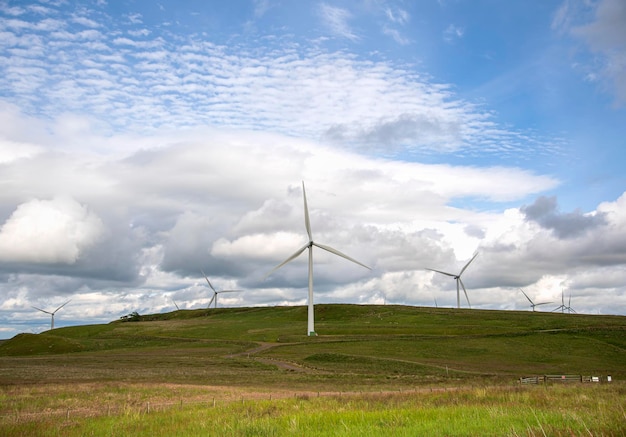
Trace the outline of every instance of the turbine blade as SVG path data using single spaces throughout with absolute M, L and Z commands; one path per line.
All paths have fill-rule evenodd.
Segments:
M 458 280 L 462 287 L 467 301 L 468 303 L 469 308 L 471 308 L 471 303 L 470 303 L 468 295 L 465 287 L 460 277 L 459 276 Z
M 216 293 L 215 291 L 208 305 L 207 304 L 207 308 L 210 308 L 212 303 L 213 303 L 217 295 L 217 291 Z
M 524 291 L 520 288 L 519 290 L 521 291 L 531 304 L 532 305 L 536 305 L 533 302 Z
M 312 241 L 312 233 L 310 223 L 308 207 L 305 190 L 304 181 L 302 181 L 304 203 L 305 225 L 306 229 L 309 239 L 309 241 Z
M 272 270 L 265 275 L 263 279 L 265 279 L 271 275 L 274 272 L 283 266 L 299 256 L 303 251 L 309 247 L 310 243 L 307 243 L 307 244 L 297 251 L 292 255 L 280 264 L 272 269 Z
M 47 314 L 52 314 L 51 312 L 41 309 L 37 307 L 32 306 L 32 308 L 36 309 Z
M 71 299 L 69 300 L 57 308 L 53 313 L 54 314 L 58 311 L 68 303 L 72 300 Z
M 312 244 L 322 249 L 351 261 L 364 267 L 368 269 L 369 270 L 371 270 L 371 268 L 364 264 L 335 249 L 329 246 L 324 245 L 316 243 Z
M 232 290 L 222 290 L 216 293 L 220 294 L 218 293 L 233 292 L 242 292 L 245 290 L 241 290 L 236 289 Z
M 201 270 L 201 271 L 207 282 L 209 286 L 214 292 L 216 291 L 214 287 L 213 287 L 205 273 L 204 273 L 202 269 Z
M 452 277 L 456 277 L 456 275 L 446 272 L 429 268 L 426 268 L 426 270 L 427 270 L 439 273 Z
M 462 269 L 459 274 L 460 277 L 463 273 L 475 258 L 477 257 L 478 253 L 475 253 L 474 255 L 467 263 Z
M 535 304 L 536 306 L 541 305 L 550 304 L 554 302 L 543 302 Z

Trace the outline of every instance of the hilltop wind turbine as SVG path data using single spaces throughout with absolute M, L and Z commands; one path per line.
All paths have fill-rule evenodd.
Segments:
M 204 272 L 201 269 L 201 271 L 213 293 L 213 295 L 207 307 L 208 308 L 210 308 L 212 303 L 214 302 L 214 308 L 217 308 L 217 304 L 218 296 L 220 293 L 229 292 L 240 292 L 244 290 L 223 290 L 217 291 L 213 286 Z
M 471 308 L 471 305 L 468 296 L 467 292 L 461 279 L 461 276 L 470 264 L 476 257 L 479 253 L 475 253 L 473 257 L 468 261 L 458 274 L 454 274 L 442 271 L 429 268 L 425 269 L 442 274 L 454 278 L 456 282 L 457 294 L 457 308 L 460 308 L 460 289 L 459 285 L 462 287 L 469 307 Z
M 536 311 L 535 308 L 536 306 L 548 304 L 554 302 L 548 302 L 534 303 L 524 291 L 520 288 L 519 290 L 521 291 L 530 303 L 532 308 L 533 313 L 534 312 Z
M 562 290 L 562 303 L 559 307 L 555 308 L 552 312 L 558 311 L 560 309 L 563 314 L 566 310 L 569 313 L 576 313 L 576 311 L 571 308 L 571 294 L 570 292 L 569 299 L 567 307 L 564 303 L 564 294 Z
M 37 307 L 32 306 L 33 308 L 38 310 L 44 313 L 52 315 L 51 316 L 51 330 L 54 329 L 54 317 L 56 313 L 57 312 L 68 303 L 71 301 L 69 299 L 55 310 L 51 312 L 41 309 Z
M 307 202 L 304 182 L 302 182 L 304 206 L 305 225 L 309 240 L 306 244 L 283 262 L 271 270 L 265 277 L 266 278 L 274 272 L 297 257 L 308 248 L 308 320 L 307 333 L 310 337 L 316 335 L 314 327 L 314 312 L 313 289 L 313 246 L 317 247 L 344 258 L 371 270 L 371 268 L 333 248 L 313 241 L 311 229 Z

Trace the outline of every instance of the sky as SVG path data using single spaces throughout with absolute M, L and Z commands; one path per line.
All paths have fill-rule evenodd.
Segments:
M 212 295 L 201 269 L 217 290 L 243 289 L 219 296 L 219 307 L 303 305 L 307 302 L 307 253 L 266 277 L 267 273 L 307 243 L 302 187 L 305 183 L 313 239 L 357 259 L 371 270 L 320 250 L 313 251 L 315 303 L 391 304 L 456 307 L 456 280 L 428 269 L 457 273 L 478 252 L 462 275 L 472 309 L 532 310 L 521 289 L 535 302 L 553 302 L 536 309 L 549 312 L 565 302 L 578 313 L 626 315 L 626 8 L 623 0 L 540 0 L 503 2 L 490 0 L 339 0 L 128 1 L 0 0 L 0 339 L 23 332 L 38 333 L 50 328 L 50 316 L 32 307 L 52 311 L 70 300 L 55 316 L 55 327 L 109 322 L 135 311 L 146 314 L 207 307 Z

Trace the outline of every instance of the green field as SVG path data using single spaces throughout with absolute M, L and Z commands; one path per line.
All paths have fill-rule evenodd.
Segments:
M 175 311 L 171 313 L 139 316 L 137 321 L 117 321 L 107 324 L 61 328 L 39 334 L 22 334 L 0 344 L 0 435 L 153 435 L 158 428 L 166 435 L 382 435 L 392 430 L 401 435 L 625 435 L 626 377 L 626 317 L 614 316 L 428 308 L 400 306 L 316 305 L 316 337 L 306 337 L 306 307 L 234 308 Z M 521 387 L 518 381 L 524 375 L 569 375 L 612 377 L 613 383 L 563 383 Z

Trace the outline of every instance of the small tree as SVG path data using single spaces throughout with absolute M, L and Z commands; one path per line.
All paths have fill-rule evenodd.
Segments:
M 137 311 L 135 311 L 127 315 L 122 316 L 121 319 L 122 321 L 129 322 L 139 322 L 141 317 Z

